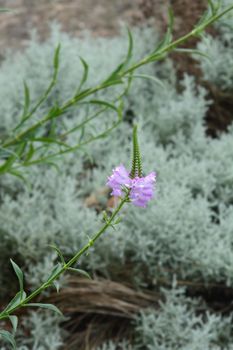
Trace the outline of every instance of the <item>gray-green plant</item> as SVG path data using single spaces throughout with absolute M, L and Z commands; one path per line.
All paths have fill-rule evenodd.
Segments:
M 233 17 L 231 13 L 226 17 L 215 24 L 216 35 L 205 34 L 202 39 L 197 46 L 198 50 L 200 50 L 204 53 L 208 55 L 208 59 L 204 60 L 200 60 L 199 57 L 196 57 L 200 64 L 203 74 L 205 80 L 212 84 L 226 94 L 231 94 L 233 87 L 233 68 L 232 70 L 233 62 L 233 44 L 232 40 L 233 26 Z M 226 6 L 230 4 L 232 0 L 225 0 L 222 2 L 222 6 Z
M 161 350 L 209 350 L 232 349 L 233 345 L 232 332 L 232 315 L 225 317 L 206 311 L 198 316 L 198 310 L 206 309 L 204 301 L 200 299 L 196 299 L 185 296 L 185 290 L 181 288 L 173 288 L 170 290 L 162 290 L 166 301 L 160 302 L 160 308 L 151 312 L 151 310 L 142 311 L 136 318 L 136 333 L 134 349 Z
M 3 159 L 2 169 L 2 173 L 7 173 L 18 176 L 25 176 L 18 170 L 24 167 L 42 163 L 48 163 L 56 157 L 66 153 L 79 149 L 100 137 L 104 136 L 117 125 L 119 121 L 115 122 L 109 127 L 101 131 L 101 133 L 91 136 L 80 143 L 66 145 L 61 141 L 60 136 L 64 137 L 64 132 L 60 132 L 58 126 L 63 130 L 63 121 L 57 125 L 49 124 L 53 121 L 61 117 L 61 112 L 68 111 L 75 113 L 75 109 L 71 109 L 78 103 L 83 107 L 81 102 L 85 98 L 93 94 L 97 94 L 97 99 L 91 100 L 87 100 L 87 111 L 82 115 L 83 119 L 80 124 L 75 125 L 69 121 L 69 112 L 66 116 L 68 120 L 65 129 L 68 129 L 65 134 L 71 142 L 76 141 L 75 137 L 69 139 L 69 135 L 81 128 L 81 133 L 80 138 L 86 137 L 86 130 L 82 127 L 98 117 L 100 112 L 110 110 L 115 112 L 121 116 L 122 112 L 122 105 L 116 105 L 124 93 L 129 91 L 127 90 L 132 83 L 132 91 L 134 88 L 132 82 L 134 78 L 132 72 L 150 62 L 153 62 L 164 58 L 168 52 L 174 49 L 180 44 L 192 36 L 199 34 L 203 29 L 221 16 L 225 11 L 218 13 L 216 7 L 210 6 L 209 15 L 190 33 L 176 41 L 172 41 L 171 29 L 172 27 L 172 16 L 169 29 L 163 41 L 154 52 L 149 54 L 145 57 L 130 66 L 127 66 L 132 54 L 132 38 L 129 33 L 129 40 L 130 44 L 127 56 L 123 63 L 119 65 L 117 69 L 104 80 L 93 88 L 87 88 L 77 94 L 72 98 L 67 100 L 59 107 L 52 104 L 47 112 L 46 116 L 41 118 L 36 114 L 37 121 L 34 123 L 32 118 L 36 112 L 42 110 L 43 103 L 49 100 L 50 93 L 53 93 L 51 98 L 57 101 L 55 86 L 55 82 L 57 77 L 60 48 L 57 48 L 54 61 L 54 73 L 53 78 L 46 91 L 28 112 L 31 91 L 25 82 L 24 95 L 24 101 L 23 112 L 20 124 L 17 123 L 13 134 L 8 130 L 2 144 L 3 151 L 2 155 Z M 184 164 L 189 161 L 189 152 L 193 154 L 195 131 L 200 132 L 201 122 L 195 122 L 193 118 L 189 121 L 185 121 L 185 113 L 178 127 L 174 126 L 168 131 L 164 129 L 160 128 L 156 137 L 162 141 L 169 149 L 169 144 L 176 142 L 176 147 L 174 152 L 170 149 L 169 156 L 180 156 Z M 109 88 L 108 83 L 111 85 L 123 85 L 126 79 L 126 86 L 124 86 L 122 91 L 115 91 L 116 94 L 114 100 L 106 101 L 98 98 L 98 93 L 103 89 Z M 190 194 L 186 188 L 187 184 L 176 194 L 184 196 L 180 198 L 186 199 L 194 190 L 200 192 L 205 191 L 209 194 L 211 190 L 202 188 L 200 179 L 196 179 L 193 183 Z M 150 240 L 147 240 L 143 248 L 141 240 L 140 251 L 134 258 L 137 261 L 149 264 L 150 244 Z M 192 85 L 187 77 L 187 80 L 186 96 L 185 95 L 176 103 L 174 98 L 176 94 L 175 89 L 170 90 L 173 100 L 174 106 L 168 104 L 168 110 L 180 106 L 185 97 L 188 99 L 189 95 L 193 95 L 193 91 L 188 88 Z M 135 249 L 137 245 L 137 234 L 128 246 L 122 248 L 122 252 L 118 252 L 120 259 L 128 250 Z M 167 162 L 172 166 L 172 161 L 168 162 L 167 156 L 163 154 L 163 148 L 160 147 L 157 154 L 160 161 Z M 182 148 L 182 143 L 186 138 L 191 138 L 193 142 L 185 149 L 187 160 L 185 160 L 185 154 L 180 155 L 184 151 Z M 91 121 L 88 116 L 88 108 L 92 106 L 103 106 L 98 110 L 94 109 L 93 116 L 91 115 Z M 202 151 L 202 146 L 206 141 L 201 137 L 201 142 L 196 149 L 197 159 Z M 46 281 L 50 283 L 43 282 L 42 286 L 47 287 L 59 274 L 57 270 L 51 279 L 51 277 Z M 167 114 L 165 105 L 160 104 L 159 108 L 161 112 L 161 119 L 160 123 L 162 126 L 162 116 Z M 84 72 L 81 82 L 86 83 L 87 66 L 83 60 Z M 22 287 L 22 274 L 19 268 L 13 264 L 19 278 Z M 10 334 L 3 331 L 2 335 L 6 337 L 14 345 L 14 341 Z M 119 153 L 119 139 L 115 146 L 115 153 Z M 99 144 L 106 147 L 106 140 L 102 139 Z M 161 227 L 165 221 L 158 220 L 158 226 Z M 10 318 L 14 326 L 16 325 L 16 318 Z M 104 249 L 105 242 L 101 241 L 100 248 Z M 142 78 L 147 76 L 138 73 L 138 77 Z M 153 133 L 150 125 L 147 133 Z M 148 157 L 147 164 L 154 161 Z M 176 188 L 171 182 L 170 190 Z M 163 89 L 168 92 L 171 85 Z M 158 121 L 157 119 L 153 127 L 156 129 Z M 113 162 L 119 155 L 113 158 L 113 152 L 111 156 Z M 19 296 L 23 297 L 23 290 L 21 289 Z M 143 120 L 139 117 L 139 123 L 144 124 Z M 180 246 L 174 248 L 174 253 L 180 248 Z M 208 107 L 203 103 L 203 107 L 204 111 Z M 194 209 L 194 205 L 190 207 L 190 213 Z M 25 130 L 18 132 L 19 129 L 25 127 Z M 202 269 L 206 269 L 206 265 L 201 265 Z M 39 287 L 37 291 L 41 292 L 43 288 Z M 171 138 L 176 133 L 176 140 Z M 127 219 L 131 224 L 130 214 Z M 90 247 L 92 240 L 85 247 Z M 46 130 L 49 135 L 43 136 Z M 197 98 L 197 101 L 201 102 L 202 98 Z M 125 142 L 125 150 L 127 150 L 127 142 Z M 164 226 L 164 233 L 166 233 L 167 228 Z M 38 293 L 32 292 L 31 297 Z M 88 154 L 94 151 L 88 149 Z M 147 126 L 145 121 L 145 126 L 143 125 L 146 131 Z M 164 237 L 160 234 L 161 242 Z M 15 110 L 11 118 L 14 119 Z M 203 202 L 203 210 L 205 208 L 205 202 Z M 71 130 L 68 126 L 73 124 Z M 71 163 L 75 158 L 70 158 Z M 198 201 L 195 205 L 201 205 Z M 98 126 L 103 127 L 100 122 Z M 220 196 L 222 189 L 220 185 Z M 94 260 L 89 262 L 92 265 Z M 137 102 L 135 99 L 135 104 L 137 107 Z M 190 124 L 194 125 L 190 129 Z M 186 201 L 183 206 L 187 206 Z M 201 267 L 197 267 L 198 272 Z M 4 180 L 7 184 L 8 179 Z M 166 260 L 162 261 L 164 265 Z M 131 217 L 134 218 L 133 212 Z M 21 299 L 20 303 L 24 303 Z M 53 150 L 50 146 L 53 145 Z M 148 149 L 151 147 L 148 144 Z M 147 232 L 149 236 L 150 231 Z M 140 263 L 137 267 L 139 269 Z M 166 169 L 164 164 L 164 170 Z M 220 174 L 217 172 L 217 176 Z M 226 195 L 224 191 L 223 195 Z M 162 213 L 160 211 L 162 219 Z M 152 268 L 152 274 L 154 273 Z M 145 216 L 145 221 L 147 220 Z
M 205 302 L 200 298 L 191 298 L 186 296 L 184 288 L 178 287 L 174 285 L 170 290 L 162 289 L 163 301 L 159 301 L 159 308 L 143 310 L 136 316 L 133 322 L 135 325 L 135 334 L 131 345 L 127 341 L 117 342 L 106 342 L 97 350 L 115 350 L 119 349 L 124 350 L 136 349 L 145 350 L 221 350 L 230 350 L 233 348 L 232 325 L 232 315 L 224 317 L 206 310 Z M 205 312 L 200 312 L 205 309 Z

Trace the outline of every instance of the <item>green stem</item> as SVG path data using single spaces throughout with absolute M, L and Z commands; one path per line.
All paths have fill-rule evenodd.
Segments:
M 192 37 L 196 36 L 207 27 L 219 19 L 227 13 L 233 10 L 233 5 L 232 5 L 219 14 L 212 16 L 209 20 L 193 29 L 192 31 L 172 42 L 154 54 L 149 55 L 137 63 L 133 65 L 126 70 L 122 72 L 119 75 L 118 79 L 126 77 L 131 73 L 140 67 L 149 63 L 163 58 L 165 54 L 171 51 L 179 45 L 183 43 Z M 64 113 L 66 109 L 87 97 L 95 93 L 112 85 L 112 83 L 107 83 L 103 83 L 93 88 L 87 89 L 82 92 L 78 95 L 68 101 L 61 107 L 59 111 L 58 116 Z M 1 146 L 5 148 L 16 144 L 22 140 L 26 136 L 51 119 L 48 115 L 41 120 L 26 130 L 16 136 L 11 140 L 5 142 L 5 143 Z
M 12 146 L 23 140 L 24 137 L 38 129 L 40 126 L 44 125 L 47 121 L 51 120 L 50 116 L 46 114 L 46 116 L 26 130 L 22 132 L 16 136 L 11 140 L 5 142 L 2 146 L 4 148 L 8 148 L 6 147 Z M 86 97 L 100 90 L 102 86 L 98 86 L 98 87 L 85 91 L 75 98 L 75 97 L 71 99 L 60 108 L 57 113 L 56 117 L 62 114 L 70 107 Z
M 83 248 L 79 251 L 65 264 L 62 267 L 57 273 L 50 278 L 38 288 L 34 291 L 19 304 L 17 306 L 5 313 L 4 312 L 0 313 L 0 320 L 6 318 L 15 311 L 20 308 L 26 306 L 29 302 L 43 291 L 49 287 L 54 281 L 58 279 L 60 275 L 70 268 L 73 264 L 77 262 L 78 260 L 94 243 L 106 230 L 108 227 L 112 225 L 114 219 L 120 211 L 125 203 L 129 200 L 128 194 L 126 194 L 126 195 L 121 201 L 110 217 L 108 221 L 105 224 L 89 241 Z
M 213 16 L 207 21 L 201 25 L 193 29 L 193 30 L 182 37 L 175 40 L 160 50 L 154 55 L 152 60 L 152 55 L 150 55 L 146 57 L 139 62 L 132 66 L 126 71 L 124 72 L 124 76 L 134 71 L 140 67 L 150 62 L 155 61 L 164 56 L 164 54 L 168 53 L 181 44 L 185 42 L 191 38 L 196 36 L 201 32 L 206 29 L 206 28 L 232 10 L 233 10 L 233 5 L 232 5 L 219 14 L 217 14 Z

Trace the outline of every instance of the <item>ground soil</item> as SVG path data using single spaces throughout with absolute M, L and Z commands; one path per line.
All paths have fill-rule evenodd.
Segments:
M 0 48 L 1 52 L 8 47 L 19 48 L 25 46 L 30 36 L 30 32 L 32 28 L 36 28 L 42 40 L 48 36 L 49 32 L 49 23 L 52 21 L 60 22 L 63 30 L 70 33 L 75 36 L 79 34 L 81 30 L 86 29 L 90 30 L 94 35 L 103 36 L 115 35 L 118 32 L 120 23 L 125 22 L 131 26 L 136 25 L 140 25 L 147 22 L 151 25 L 155 25 L 163 31 L 166 27 L 167 17 L 167 11 L 169 4 L 169 0 L 46 0 L 0 0 L 0 7 L 7 7 L 13 10 L 12 12 L 1 14 L 0 30 L 1 34 L 0 39 Z M 192 27 L 193 24 L 203 11 L 204 5 L 207 1 L 203 0 L 190 1 L 188 0 L 171 0 L 170 2 L 176 16 L 175 32 L 179 33 L 183 33 Z
M 0 30 L 1 34 L 0 41 L 0 47 L 1 51 L 6 47 L 12 47 L 17 48 L 25 46 L 30 36 L 31 28 L 36 28 L 42 40 L 48 36 L 49 32 L 49 22 L 56 21 L 60 23 L 63 30 L 70 33 L 75 36 L 79 34 L 83 29 L 87 29 L 91 31 L 93 35 L 104 36 L 114 35 L 118 33 L 120 23 L 125 22 L 131 25 L 143 23 L 148 15 L 148 10 L 151 9 L 145 1 L 137 0 L 56 0 L 15 0 L 11 1 L 7 0 L 0 0 L 0 6 L 12 8 L 13 12 L 1 14 Z M 163 19 L 167 1 L 156 0 L 157 1 L 153 4 L 154 12 L 160 23 Z M 145 2 L 145 7 L 142 3 Z

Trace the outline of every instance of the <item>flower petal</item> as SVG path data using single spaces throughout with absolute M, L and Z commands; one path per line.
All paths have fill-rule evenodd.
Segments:
M 114 169 L 112 174 L 108 179 L 107 185 L 113 190 L 111 194 L 118 197 L 122 195 L 122 187 L 125 187 L 123 186 L 130 188 L 132 183 L 132 179 L 129 177 L 129 173 L 123 165 L 122 164 L 120 165 Z
M 137 177 L 132 180 L 132 185 L 130 193 L 130 198 L 132 202 L 135 206 L 146 207 L 147 203 L 153 198 L 154 192 L 154 185 L 156 177 L 156 176 L 155 172 L 151 173 L 145 177 L 141 177 L 141 178 Z

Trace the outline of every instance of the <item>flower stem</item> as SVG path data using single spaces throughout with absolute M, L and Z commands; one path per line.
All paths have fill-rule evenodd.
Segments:
M 119 204 L 113 212 L 105 224 L 89 241 L 86 245 L 71 258 L 68 262 L 64 264 L 60 270 L 55 274 L 51 277 L 16 306 L 6 312 L 3 311 L 0 315 L 0 320 L 6 318 L 15 311 L 20 308 L 26 306 L 29 302 L 43 291 L 49 287 L 50 287 L 53 282 L 59 278 L 62 274 L 76 263 L 79 259 L 94 243 L 107 229 L 107 228 L 113 224 L 114 219 L 121 210 L 124 204 L 129 201 L 128 193 L 127 193 L 124 198 L 122 198 Z

